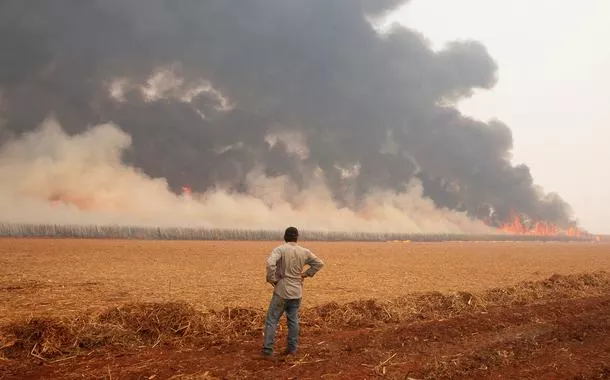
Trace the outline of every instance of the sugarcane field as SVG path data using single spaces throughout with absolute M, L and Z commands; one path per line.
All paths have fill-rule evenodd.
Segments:
M 551 1 L 417 0 L 1 0 L 0 5 L 0 380 L 76 379 L 193 380 L 387 379 L 391 380 L 482 379 L 610 379 L 610 138 L 610 43 L 610 0 Z

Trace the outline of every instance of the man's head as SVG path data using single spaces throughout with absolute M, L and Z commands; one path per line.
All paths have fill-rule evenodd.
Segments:
M 285 231 L 284 238 L 285 242 L 297 242 L 299 234 L 298 229 L 295 227 L 288 227 Z

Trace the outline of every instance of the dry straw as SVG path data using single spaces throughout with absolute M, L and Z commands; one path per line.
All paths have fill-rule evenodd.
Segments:
M 94 350 L 111 348 L 127 350 L 162 345 L 176 347 L 203 347 L 260 337 L 265 310 L 252 309 L 226 308 L 220 311 L 200 311 L 185 303 L 177 302 L 162 303 L 130 303 L 104 310 L 100 313 L 90 312 L 75 318 L 53 318 L 38 317 L 16 322 L 0 327 L 0 352 L 5 358 L 16 359 L 31 357 L 48 362 L 63 360 Z M 353 327 L 373 326 L 378 324 L 449 318 L 464 313 L 514 305 L 538 303 L 560 298 L 573 298 L 605 294 L 610 290 L 610 274 L 602 272 L 574 275 L 554 275 L 546 280 L 524 282 L 512 287 L 492 289 L 478 294 L 459 292 L 448 294 L 433 292 L 409 295 L 386 302 L 367 300 L 352 302 L 342 305 L 332 303 L 303 310 L 302 319 L 304 326 L 311 329 L 339 329 Z

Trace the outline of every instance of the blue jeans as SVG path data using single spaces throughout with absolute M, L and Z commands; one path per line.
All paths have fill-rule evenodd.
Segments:
M 283 299 L 274 293 L 271 300 L 267 313 L 264 328 L 264 341 L 262 351 L 264 355 L 272 355 L 277 326 L 280 318 L 285 311 L 286 314 L 288 328 L 287 345 L 286 351 L 292 353 L 296 352 L 299 332 L 299 326 L 298 311 L 301 303 L 301 299 Z

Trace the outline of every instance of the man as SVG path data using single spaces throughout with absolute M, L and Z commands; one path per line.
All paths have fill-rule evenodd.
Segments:
M 303 279 L 307 277 L 313 277 L 325 264 L 309 250 L 297 244 L 299 234 L 297 228 L 289 227 L 285 230 L 284 239 L 285 243 L 273 249 L 266 263 L 266 281 L 274 285 L 274 290 L 267 314 L 264 327 L 264 341 L 262 349 L 262 357 L 272 357 L 275 334 L 279 320 L 283 313 L 286 313 L 288 328 L 287 346 L 284 354 L 291 355 L 296 353 L 299 331 L 298 311 L 301 303 Z M 307 270 L 303 272 L 304 265 L 310 266 Z

